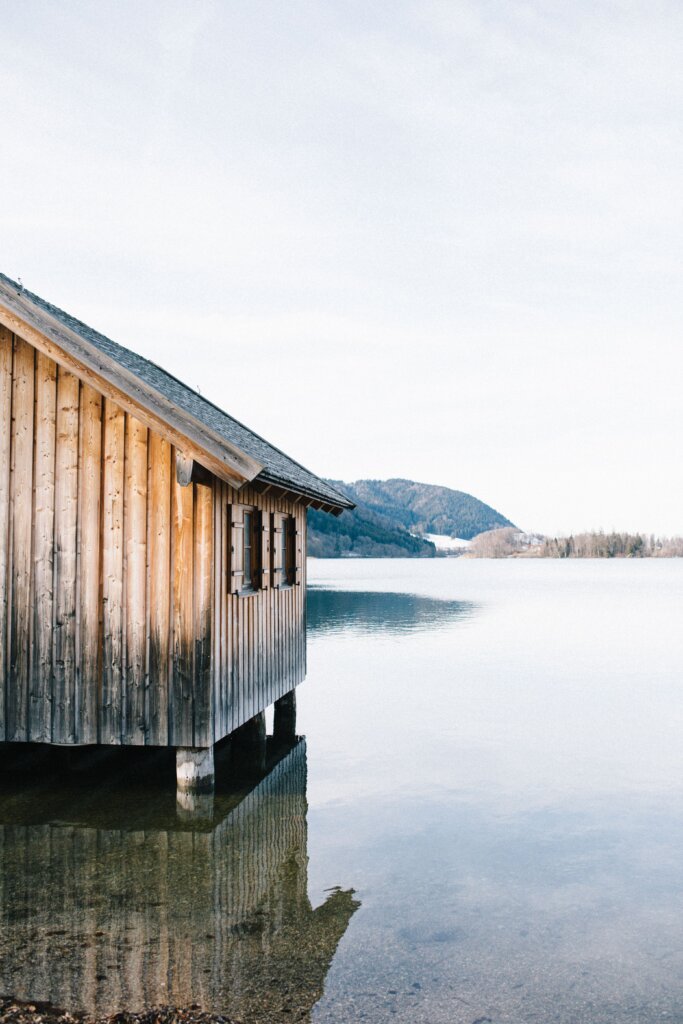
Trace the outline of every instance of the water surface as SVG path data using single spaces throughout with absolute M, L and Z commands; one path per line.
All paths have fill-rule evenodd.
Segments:
M 309 677 L 301 692 L 301 727 L 309 734 L 309 830 L 310 882 L 315 894 L 334 877 L 356 887 L 362 904 L 342 940 L 312 1019 L 321 1022 L 356 1020 L 628 1022 L 683 1019 L 683 563 L 675 561 L 507 561 L 442 560 L 425 562 L 314 562 L 311 567 Z M 404 621 L 407 594 L 414 611 L 410 628 Z
M 160 1002 L 194 1003 L 247 1020 L 459 1022 L 683 1022 L 683 562 L 679 561 L 314 561 L 310 563 L 308 679 L 298 690 L 299 730 L 307 738 L 290 749 L 270 748 L 268 766 L 257 776 L 239 781 L 229 760 L 210 808 L 179 809 L 163 773 L 133 767 L 125 779 L 4 781 L 0 793 L 0 990 L 102 1012 Z

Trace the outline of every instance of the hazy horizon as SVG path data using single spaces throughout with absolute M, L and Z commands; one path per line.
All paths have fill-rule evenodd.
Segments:
M 470 492 L 525 529 L 554 534 L 601 529 L 682 534 L 683 481 L 678 463 L 681 436 L 683 207 L 681 203 L 683 8 L 672 2 L 556 3 L 447 2 L 244 4 L 203 0 L 197 3 L 31 2 L 2 10 L 7 59 L 0 71 L 5 100 L 1 270 L 104 333 L 152 358 L 321 476 L 345 480 L 402 477 Z

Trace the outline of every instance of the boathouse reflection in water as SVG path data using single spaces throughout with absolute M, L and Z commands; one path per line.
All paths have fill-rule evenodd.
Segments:
M 309 635 L 341 633 L 348 636 L 349 632 L 391 634 L 414 633 L 448 627 L 454 620 L 470 617 L 478 607 L 472 602 L 441 599 L 400 592 L 346 591 L 309 587 L 307 593 L 307 631 Z
M 320 996 L 336 948 L 359 904 L 351 890 L 333 889 L 322 906 L 312 910 L 307 894 L 306 743 L 298 739 L 240 801 L 217 792 L 208 821 L 178 814 L 167 793 L 151 792 L 147 808 L 143 791 L 129 801 L 107 790 L 92 791 L 73 793 L 68 801 L 56 790 L 0 796 L 0 990 L 24 999 L 47 1001 L 62 1007 L 104 1013 L 159 1004 L 190 1005 L 256 1021 L 278 1019 L 283 1012 L 305 1020 Z

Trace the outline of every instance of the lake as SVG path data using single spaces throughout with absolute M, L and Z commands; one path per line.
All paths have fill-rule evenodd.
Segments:
M 0 795 L 0 991 L 101 1012 L 162 1002 L 192 1001 L 243 1020 L 386 1021 L 462 1024 L 683 1021 L 683 561 L 673 561 L 436 560 L 309 562 L 308 679 L 298 690 L 299 730 L 307 738 L 288 749 L 270 749 L 268 768 L 258 778 L 235 780 L 229 768 L 205 814 L 179 814 L 164 775 L 140 760 L 125 780 L 36 780 L 20 789 L 4 781 Z

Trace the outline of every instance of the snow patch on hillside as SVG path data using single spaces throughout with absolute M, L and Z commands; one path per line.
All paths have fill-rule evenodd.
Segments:
M 447 535 L 425 534 L 424 539 L 433 543 L 439 551 L 461 551 L 469 547 L 471 542 L 467 540 L 459 538 L 451 537 Z

